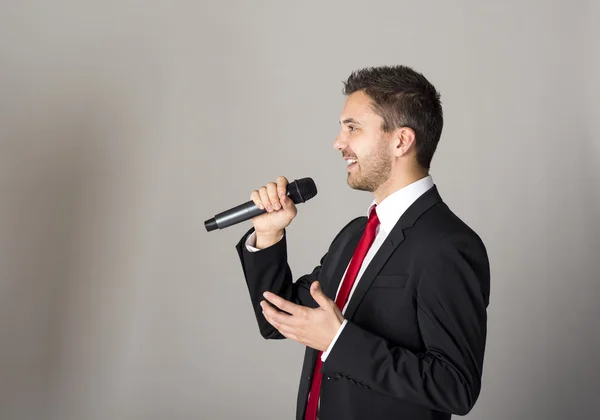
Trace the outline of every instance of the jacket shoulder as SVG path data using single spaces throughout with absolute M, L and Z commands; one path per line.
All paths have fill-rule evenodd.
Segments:
M 433 245 L 442 241 L 448 241 L 452 242 L 453 239 L 459 241 L 466 241 L 477 245 L 485 249 L 485 246 L 479 234 L 449 208 L 445 202 L 440 202 L 424 213 L 415 225 L 420 232 L 420 237 L 426 240 L 429 245 Z

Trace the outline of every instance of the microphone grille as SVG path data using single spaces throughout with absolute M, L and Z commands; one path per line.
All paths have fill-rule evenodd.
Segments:
M 317 192 L 317 188 L 312 178 L 308 177 L 296 180 L 289 184 L 287 189 L 289 193 L 289 196 L 295 204 L 302 203 L 316 196 Z

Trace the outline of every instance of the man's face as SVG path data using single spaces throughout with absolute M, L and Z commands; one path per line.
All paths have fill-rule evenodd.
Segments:
M 373 192 L 390 177 L 393 158 L 390 147 L 389 136 L 385 135 L 381 130 L 383 119 L 372 110 L 371 105 L 372 101 L 364 92 L 358 91 L 348 96 L 342 111 L 340 121 L 341 127 L 340 132 L 334 143 L 334 148 L 341 151 L 344 159 L 351 158 L 357 162 L 347 166 L 348 184 L 351 188 L 359 190 Z

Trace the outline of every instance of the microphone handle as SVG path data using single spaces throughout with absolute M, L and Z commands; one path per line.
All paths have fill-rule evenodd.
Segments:
M 254 202 L 251 200 L 214 216 L 214 220 L 218 223 L 218 228 L 222 229 L 240 222 L 251 219 L 266 212 L 268 210 L 258 208 Z

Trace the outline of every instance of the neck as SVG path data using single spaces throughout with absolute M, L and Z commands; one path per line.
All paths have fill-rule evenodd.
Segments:
M 421 170 L 415 169 L 415 170 L 390 176 L 384 183 L 380 185 L 378 189 L 374 192 L 375 200 L 377 204 L 381 203 L 384 199 L 393 193 L 429 175 L 429 170 Z

